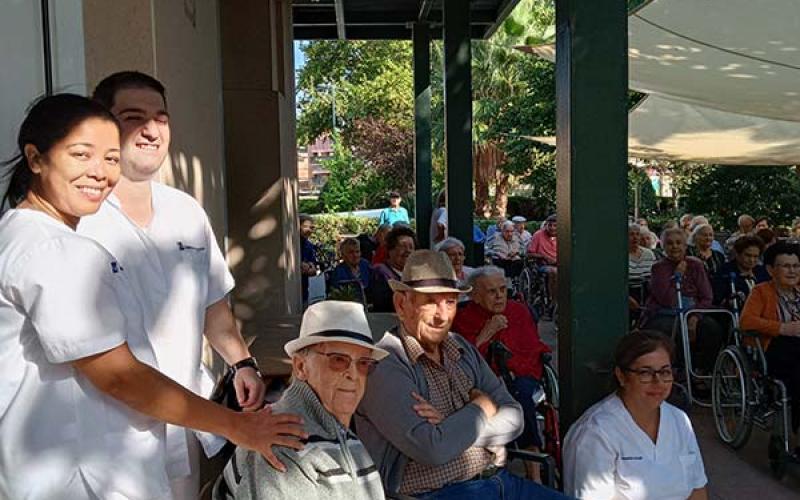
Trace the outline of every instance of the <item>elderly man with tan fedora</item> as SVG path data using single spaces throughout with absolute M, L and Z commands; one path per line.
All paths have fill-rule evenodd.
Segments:
M 470 290 L 458 287 L 454 269 L 445 254 L 428 250 L 420 250 L 411 254 L 403 270 L 401 280 L 390 281 L 400 326 L 385 334 L 377 346 L 390 353 L 375 370 L 355 418 L 357 432 L 377 464 L 386 489 L 390 495 L 408 495 L 422 499 L 496 499 L 565 498 L 555 492 L 510 474 L 504 469 L 505 445 L 519 436 L 523 429 L 522 409 L 491 370 L 474 346 L 449 330 L 456 312 L 459 293 Z
M 293 372 L 291 384 L 272 408 L 274 413 L 292 413 L 301 416 L 307 436 L 302 450 L 280 447 L 274 451 L 286 468 L 285 472 L 276 470 L 257 453 L 239 449 L 228 464 L 214 491 L 215 500 L 239 499 L 260 500 L 272 499 L 380 500 L 384 498 L 384 489 L 374 463 L 363 444 L 350 430 L 351 418 L 364 393 L 367 379 L 379 361 L 388 355 L 387 351 L 376 346 L 362 305 L 354 302 L 324 301 L 310 306 L 303 316 L 299 338 L 286 343 L 285 350 L 292 360 Z

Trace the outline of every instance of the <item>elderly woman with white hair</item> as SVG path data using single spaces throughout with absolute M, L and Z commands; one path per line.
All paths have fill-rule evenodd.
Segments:
M 383 485 L 375 465 L 363 444 L 349 429 L 352 417 L 365 392 L 367 379 L 379 360 L 387 356 L 388 352 L 375 345 L 363 306 L 354 302 L 325 301 L 310 306 L 303 316 L 299 337 L 287 343 L 284 349 L 291 358 L 293 370 L 292 382 L 271 410 L 276 413 L 294 413 L 301 416 L 308 436 L 301 451 L 280 446 L 274 451 L 286 468 L 285 472 L 276 470 L 256 452 L 238 449 L 215 487 L 214 500 L 244 499 L 253 500 L 279 499 L 380 500 L 384 498 Z
M 458 239 L 454 237 L 448 237 L 435 246 L 436 251 L 445 253 L 451 262 L 457 277 L 459 286 L 464 286 L 471 273 L 474 271 L 474 268 L 464 265 L 465 259 L 465 245 Z
M 688 242 L 689 246 L 686 253 L 690 256 L 696 257 L 702 261 L 709 278 L 717 274 L 726 261 L 724 253 L 721 251 L 713 248 L 714 238 L 714 231 L 712 226 L 706 222 L 697 225 L 693 228 Z

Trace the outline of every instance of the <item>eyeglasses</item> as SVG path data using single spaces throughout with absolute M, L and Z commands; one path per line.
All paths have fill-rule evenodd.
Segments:
M 672 382 L 674 379 L 674 371 L 672 367 L 667 367 L 659 370 L 655 370 L 651 368 L 640 368 L 636 369 L 626 368 L 624 371 L 636 374 L 640 383 L 654 383 L 657 377 L 662 382 Z
M 357 371 L 363 376 L 367 376 L 373 372 L 378 362 L 378 361 L 372 358 L 362 357 L 354 360 L 351 356 L 340 353 L 326 353 L 312 349 L 312 352 L 321 355 L 326 356 L 328 361 L 328 367 L 333 371 L 338 373 L 343 372 L 349 369 L 351 365 L 355 362 Z

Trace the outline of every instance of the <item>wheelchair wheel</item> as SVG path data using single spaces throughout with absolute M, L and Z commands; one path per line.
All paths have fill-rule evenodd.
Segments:
M 749 364 L 741 349 L 735 346 L 729 346 L 719 353 L 715 364 L 712 382 L 712 404 L 716 427 L 718 435 L 723 442 L 735 449 L 742 447 L 748 440 L 752 430 L 753 422 L 749 402 L 752 398 L 753 390 L 751 375 Z
M 560 394 L 559 390 L 558 379 L 554 369 L 547 363 L 543 365 L 543 383 L 547 402 L 557 410 L 560 406 Z
M 527 305 L 531 305 L 533 299 L 532 294 L 533 278 L 531 274 L 531 270 L 526 266 L 522 271 L 518 278 L 519 282 L 519 290 L 522 294 Z

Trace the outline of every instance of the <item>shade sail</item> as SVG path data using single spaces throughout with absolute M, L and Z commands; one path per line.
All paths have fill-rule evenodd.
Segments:
M 800 116 L 800 2 L 796 0 L 654 0 L 629 16 L 629 87 L 650 94 L 649 98 L 629 115 L 629 144 L 631 156 L 728 164 L 750 164 L 779 165 L 800 163 L 800 143 L 798 139 Z M 521 48 L 547 60 L 555 61 L 554 45 Z
M 752 117 L 684 103 L 657 96 L 650 96 L 629 114 L 629 155 L 636 158 L 738 165 L 789 165 L 800 164 L 800 123 Z M 555 137 L 530 137 L 535 141 L 555 146 Z

